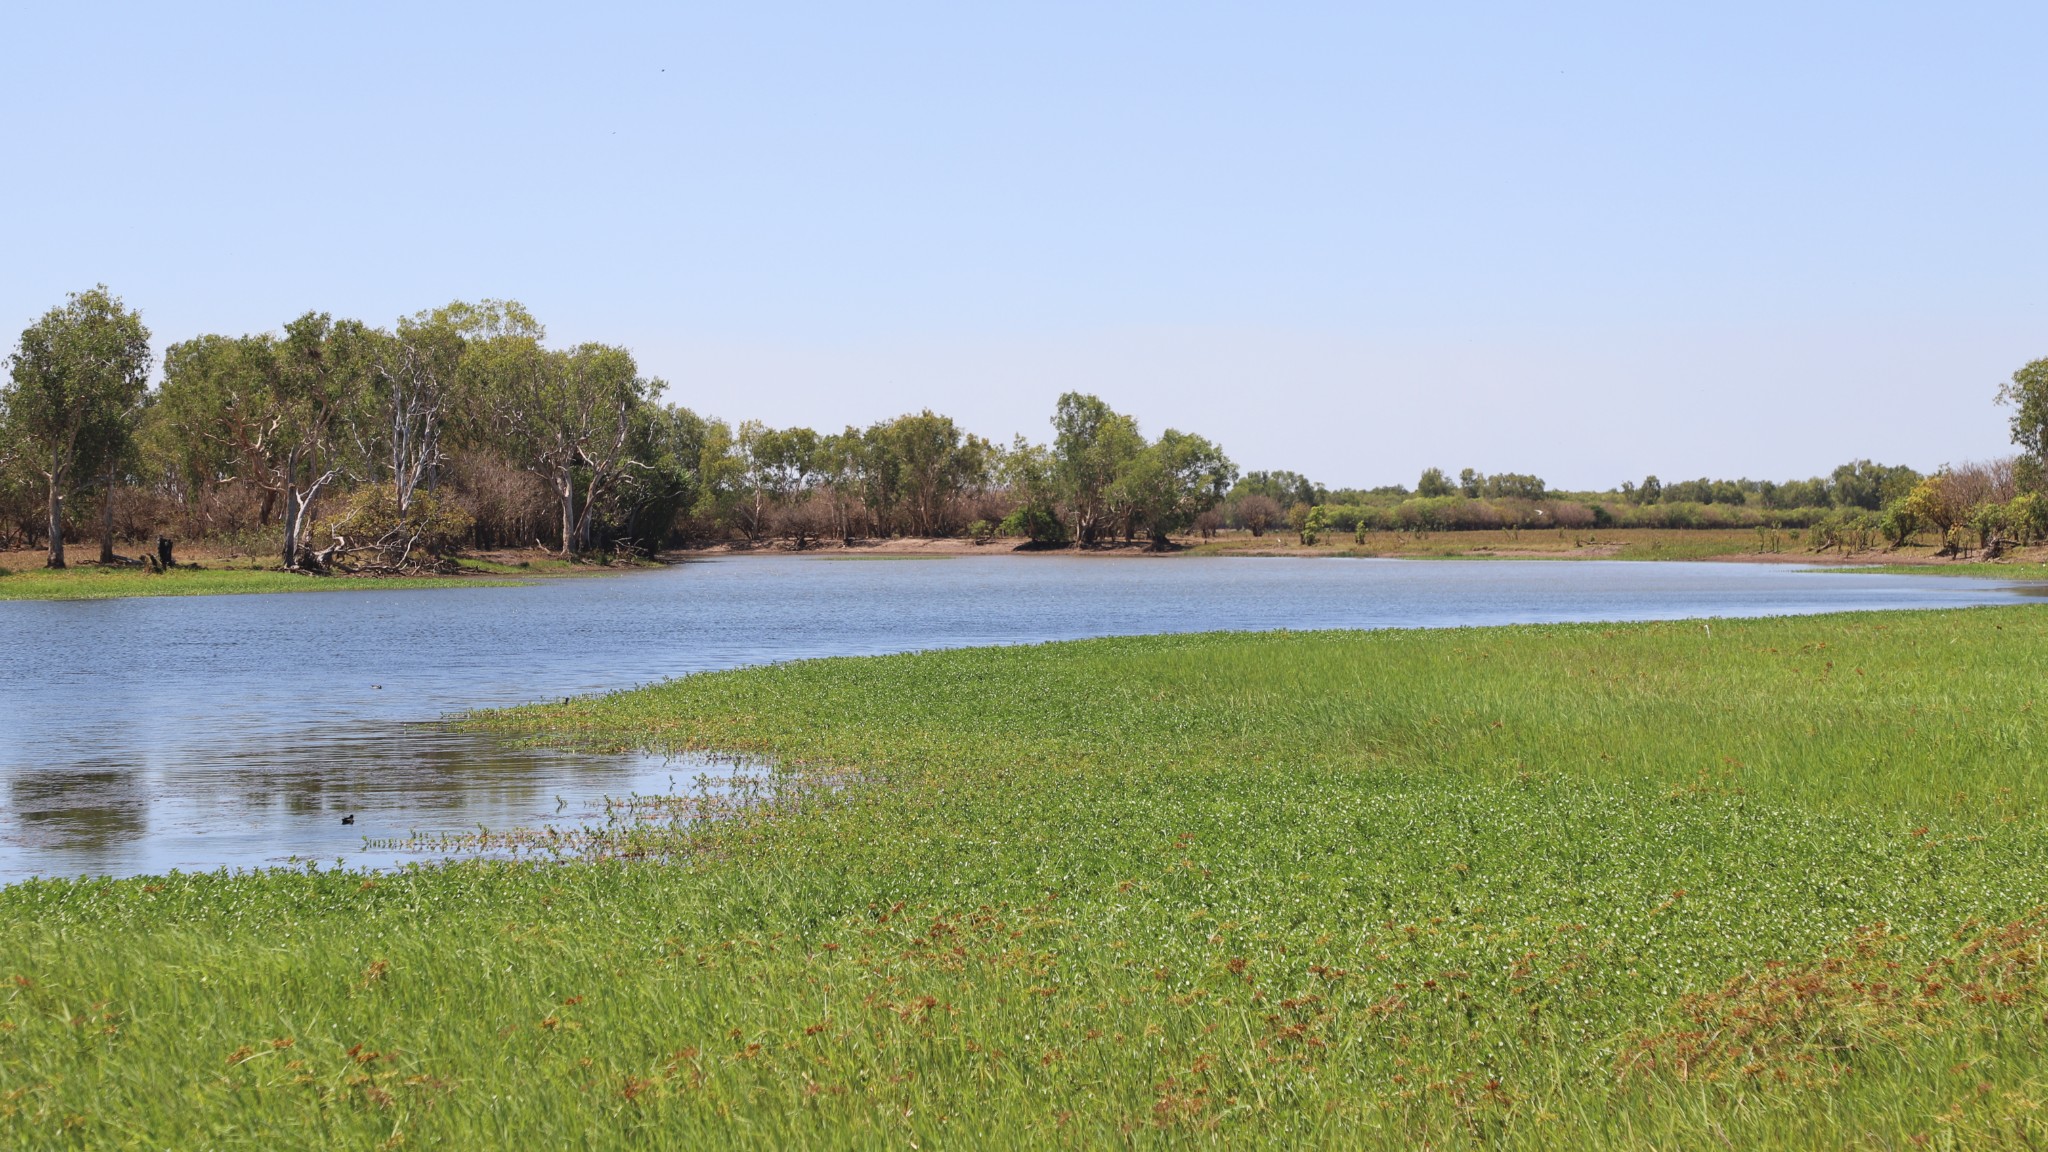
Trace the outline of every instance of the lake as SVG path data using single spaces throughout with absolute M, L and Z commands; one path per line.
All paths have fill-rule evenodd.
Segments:
M 2016 603 L 2034 590 L 1985 579 L 1815 572 L 1784 565 L 1668 562 L 1454 561 L 1006 556 L 945 558 L 726 557 L 646 571 L 501 587 L 0 604 L 0 879 L 256 867 L 307 861 L 383 867 L 416 856 L 365 846 L 365 839 L 590 820 L 606 796 L 691 791 L 706 762 L 519 749 L 487 736 L 447 731 L 438 719 L 465 710 L 618 689 L 694 672 L 802 658 L 1178 631 L 1413 627 L 1725 617 Z

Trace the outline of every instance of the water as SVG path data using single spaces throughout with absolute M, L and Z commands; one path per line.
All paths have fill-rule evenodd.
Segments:
M 1978 579 L 1826 573 L 1773 565 L 1530 561 L 1418 561 L 991 556 L 945 559 L 727 558 L 649 571 L 512 587 L 0 604 L 0 882 L 32 875 L 130 874 L 313 861 L 378 867 L 405 857 L 364 840 L 589 819 L 605 796 L 692 790 L 704 762 L 525 750 L 433 723 L 451 712 L 622 688 L 691 672 L 807 657 L 1174 631 L 1402 627 L 1744 616 L 2018 602 L 2026 590 Z

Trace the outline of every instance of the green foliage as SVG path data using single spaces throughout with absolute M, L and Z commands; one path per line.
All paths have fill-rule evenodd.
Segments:
M 2048 357 L 2030 362 L 2018 369 L 1997 393 L 1998 403 L 2011 407 L 2010 428 L 2012 442 L 2037 462 L 2048 457 Z
M 1883 521 L 1878 515 L 1862 509 L 1841 508 L 1833 510 L 1813 524 L 1810 539 L 1814 551 L 1833 550 L 1846 553 L 1867 551 L 1876 545 L 1883 527 Z
M 1441 498 L 1453 495 L 1457 491 L 1441 469 L 1432 467 L 1425 470 L 1419 478 L 1416 490 L 1418 496 L 1427 499 Z
M 872 426 L 864 435 L 866 473 L 869 478 L 868 499 L 869 509 L 886 516 L 900 513 L 911 534 L 929 536 L 944 535 L 958 523 L 948 521 L 949 510 L 960 497 L 987 484 L 995 451 L 987 439 L 964 432 L 950 419 L 928 411 Z
M 1197 516 L 1217 506 L 1236 478 L 1237 469 L 1219 447 L 1202 437 L 1167 429 L 1156 442 L 1144 448 L 1126 463 L 1111 487 L 1109 502 L 1142 522 L 1155 547 L 1165 547 L 1169 534 L 1188 531 Z
M 1330 495 L 1324 487 L 1295 472 L 1287 470 L 1247 472 L 1229 491 L 1228 499 L 1234 502 L 1250 496 L 1261 496 L 1284 508 L 1300 503 L 1317 504 L 1326 502 Z
M 1308 523 L 1315 506 L 1305 503 L 1297 503 L 1287 510 L 1286 517 L 1286 522 L 1290 530 L 1299 535 L 1305 535 Z
M 8 428 L 1 447 L 18 456 L 23 465 L 41 475 L 46 492 L 50 541 L 49 567 L 64 568 L 62 503 L 71 492 L 128 449 L 153 360 L 149 344 L 150 334 L 137 314 L 101 286 L 72 295 L 23 331 L 8 360 L 9 380 L 0 390 L 0 423 Z
M 1500 473 L 1484 477 L 1481 494 L 1486 498 L 1531 501 L 1543 501 L 1548 493 L 1546 483 L 1539 477 L 1527 474 Z
M 1069 392 L 1059 398 L 1053 420 L 1055 439 L 1051 449 L 1052 480 L 1073 529 L 1073 539 L 1082 546 L 1094 545 L 1106 533 L 1112 484 L 1145 446 L 1134 419 L 1114 411 L 1097 396 Z
M 1302 544 L 1312 546 L 1318 543 L 1330 526 L 1325 506 L 1318 505 L 1308 509 L 1307 513 L 1302 519 L 1298 529 L 1300 538 Z
M 1923 477 L 1909 467 L 1877 465 L 1865 459 L 1841 465 L 1831 475 L 1829 490 L 1834 504 L 1839 507 L 1851 507 L 1877 511 L 1907 497 Z
M 1001 523 L 1001 531 L 1005 536 L 1024 537 L 1032 544 L 1045 547 L 1061 546 L 1068 542 L 1065 523 L 1056 513 L 1043 505 L 1027 504 L 1014 509 Z
M 1965 523 L 1978 548 L 1990 547 L 1994 540 L 2005 538 L 2011 534 L 2011 517 L 2007 506 L 1998 504 L 1982 504 L 1970 510 Z
M 1879 526 L 1887 541 L 1895 548 L 1902 546 L 1920 530 L 1923 524 L 1913 503 L 1909 499 L 1901 498 L 1888 505 L 1880 516 Z
M 2038 492 L 2023 492 L 2007 504 L 2006 519 L 2009 530 L 2023 543 L 2030 544 L 2048 539 L 2048 497 Z
M 1946 537 L 1949 532 L 1966 521 L 1970 512 L 1970 506 L 1959 498 L 1952 487 L 1942 482 L 1942 477 L 1938 475 L 1921 480 L 1897 505 L 1913 525 L 1929 527 Z

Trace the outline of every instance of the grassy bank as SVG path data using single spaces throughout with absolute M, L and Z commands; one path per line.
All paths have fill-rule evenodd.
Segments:
M 440 576 L 364 579 L 314 577 L 283 572 L 248 569 L 179 569 L 156 575 L 137 568 L 104 568 L 83 565 L 55 571 L 39 569 L 0 574 L 0 600 L 78 600 L 162 596 L 175 596 L 441 587 L 506 583 L 498 579 L 470 579 Z
M 1943 561 L 1936 563 L 1881 564 L 1855 565 L 1822 570 L 1842 572 L 1906 575 L 1949 575 L 2031 582 L 2048 581 L 2048 562 L 2036 561 Z
M 244 556 L 204 556 L 159 574 L 140 566 L 79 563 L 58 571 L 42 568 L 38 558 L 19 553 L 0 558 L 0 600 L 67 600 L 379 589 L 388 590 L 505 585 L 524 577 L 579 575 L 637 567 L 633 564 L 592 565 L 545 554 L 511 553 L 482 557 L 466 557 L 456 561 L 458 572 L 412 576 L 316 576 L 280 571 L 270 562 Z
M 1990 610 L 1747 621 L 1404 632 L 1166 637 L 804 663 L 704 676 L 607 698 L 496 714 L 480 722 L 549 739 L 749 750 L 861 771 L 861 782 L 671 842 L 668 859 L 538 868 L 484 862 L 377 877 L 296 874 L 16 885 L 0 891 L 0 1145 L 884 1147 L 1283 1143 L 1335 1147 L 2021 1147 L 2048 1141 L 2048 998 L 2040 986 L 2048 879 L 2047 613 Z

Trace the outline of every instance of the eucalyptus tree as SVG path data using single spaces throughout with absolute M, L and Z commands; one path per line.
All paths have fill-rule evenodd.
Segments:
M 994 451 L 988 440 L 961 430 L 950 417 L 939 416 L 927 409 L 915 415 L 907 415 L 873 426 L 866 435 L 873 456 L 886 462 L 890 493 L 902 524 L 912 535 L 935 536 L 947 529 L 946 515 L 958 496 L 987 488 Z
M 203 336 L 170 347 L 161 397 L 166 420 L 213 447 L 201 457 L 217 460 L 265 492 L 265 522 L 272 505 L 281 505 L 281 562 L 287 570 L 319 568 L 323 562 L 308 540 L 320 496 L 339 481 L 357 476 L 366 468 L 364 427 L 370 420 L 370 384 L 374 377 L 377 334 L 357 320 L 335 321 L 329 314 L 308 312 L 285 325 L 283 335 Z
M 118 559 L 114 548 L 116 499 L 125 476 L 131 476 L 141 460 L 140 432 L 152 397 L 145 391 L 139 399 L 116 417 L 117 422 L 100 441 L 99 466 L 94 470 L 99 478 L 102 517 L 98 564 L 114 565 Z
M 258 525 L 267 527 L 274 510 L 277 490 L 261 482 L 271 431 L 258 415 L 275 351 L 275 337 L 265 334 L 238 336 L 206 334 L 170 345 L 165 351 L 163 380 L 151 413 L 151 446 L 167 470 L 175 470 L 196 485 L 247 478 L 263 492 Z
M 735 506 L 740 498 L 745 466 L 738 449 L 737 438 L 731 425 L 719 418 L 706 419 L 699 452 L 697 474 L 697 495 L 690 513 L 698 528 L 723 528 L 731 523 Z
M 2018 369 L 1999 390 L 1997 398 L 2000 403 L 2011 407 L 2010 429 L 2012 442 L 2024 450 L 2029 464 L 2023 470 L 2031 483 L 2038 485 L 2042 479 L 2044 462 L 2048 462 L 2048 357 L 2032 361 Z
M 465 341 L 460 325 L 473 314 L 472 306 L 459 303 L 400 319 L 393 332 L 376 339 L 377 369 L 374 392 L 379 417 L 382 459 L 400 516 L 407 513 L 419 488 L 433 489 L 444 457 L 443 444 L 450 406 L 456 402 Z
M 1095 544 L 1110 515 L 1109 490 L 1126 464 L 1145 447 L 1135 419 L 1116 412 L 1097 396 L 1070 392 L 1060 396 L 1052 422 L 1056 433 L 1052 451 L 1053 474 L 1064 512 L 1073 525 L 1072 535 L 1078 547 Z
M 831 533 L 844 543 L 851 543 L 860 533 L 869 512 L 862 495 L 866 463 L 869 455 L 865 434 L 860 429 L 848 426 L 843 432 L 820 436 L 813 466 L 824 501 Z
M 1165 549 L 1172 533 L 1185 532 L 1199 515 L 1219 505 L 1237 479 L 1237 469 L 1219 447 L 1204 437 L 1167 429 L 1156 443 L 1146 447 L 1129 461 L 1112 487 L 1112 503 L 1130 510 L 1136 524 L 1142 524 L 1154 548 Z
M 775 510 L 808 491 L 819 459 L 821 437 L 812 429 L 801 427 L 776 430 L 757 420 L 741 424 L 735 445 L 741 469 L 738 477 L 741 495 L 734 507 L 742 528 L 750 541 L 760 539 L 768 530 Z
M 622 527 L 626 542 L 649 553 L 662 546 L 675 530 L 678 519 L 693 507 L 702 489 L 701 463 L 711 423 L 685 407 L 648 403 L 637 410 L 628 455 L 632 466 L 623 474 L 617 494 L 625 518 Z
M 543 347 L 538 324 L 521 323 L 471 342 L 464 356 L 463 370 L 489 440 L 513 464 L 546 480 L 560 506 L 561 552 L 566 555 L 588 549 L 595 511 L 622 478 L 638 409 L 658 386 L 640 377 L 631 353 L 620 347 L 586 343 L 562 352 Z
M 279 484 L 283 502 L 283 563 L 285 568 L 321 567 L 322 561 L 307 549 L 316 503 L 325 489 L 367 465 L 363 427 L 370 419 L 370 384 L 374 377 L 377 334 L 357 320 L 334 321 L 329 314 L 309 312 L 285 325 L 283 339 L 277 342 L 267 397 L 269 414 L 280 433 L 274 480 Z
M 90 475 L 119 455 L 133 435 L 132 415 L 144 396 L 151 364 L 150 334 L 138 315 L 102 286 L 74 294 L 25 330 L 9 360 L 10 378 L 0 397 L 10 441 L 45 481 L 49 540 L 47 567 L 65 568 L 63 502 L 81 476 Z
M 1033 545 L 1048 547 L 1066 543 L 1066 528 L 1059 514 L 1059 487 L 1055 460 L 1049 447 L 1030 442 L 1023 434 L 1017 434 L 1008 449 L 1002 452 L 995 466 L 996 475 L 1014 505 L 1001 528 L 1006 534 L 1026 536 Z

